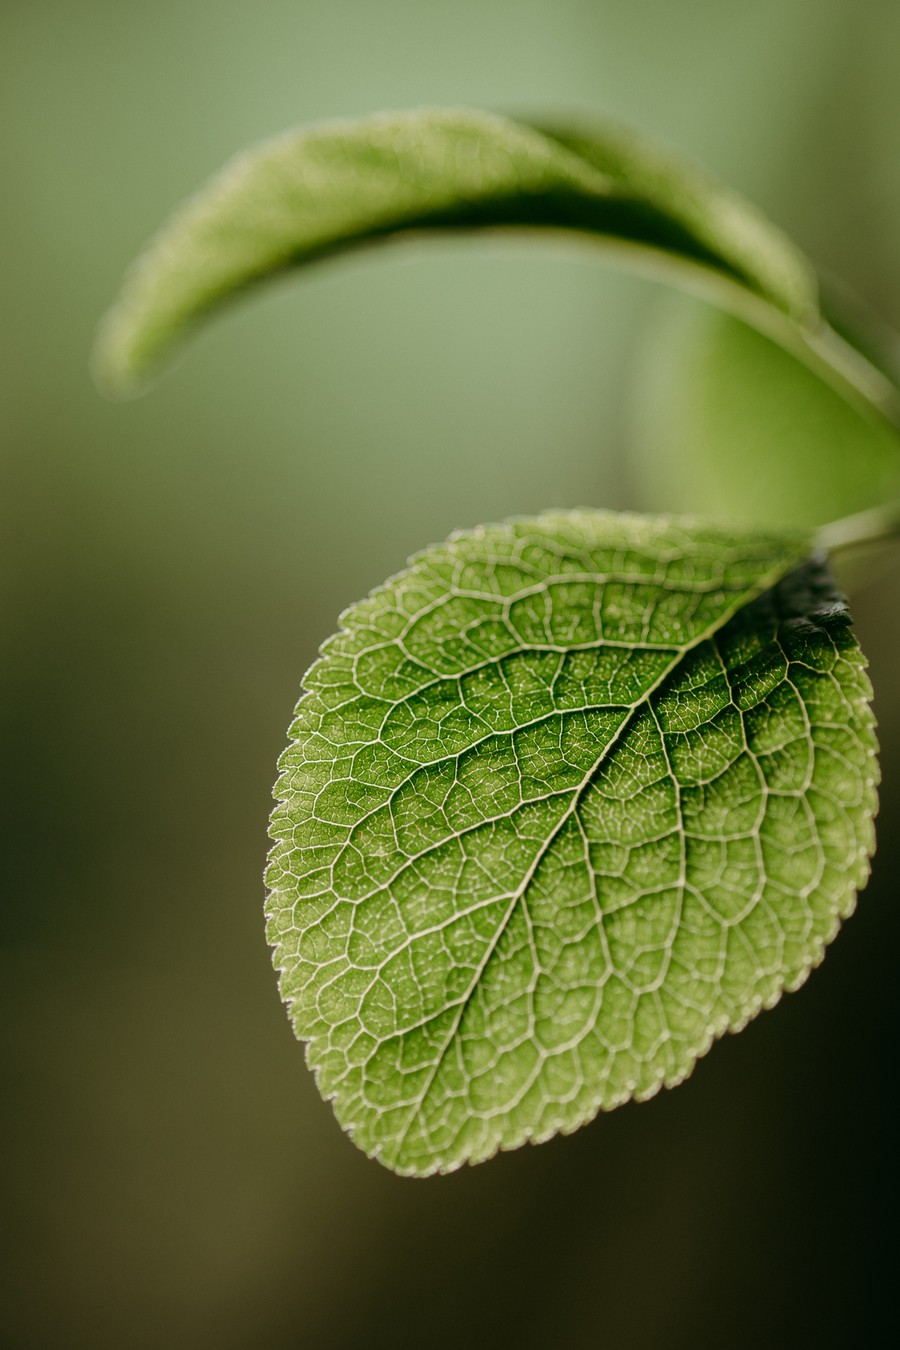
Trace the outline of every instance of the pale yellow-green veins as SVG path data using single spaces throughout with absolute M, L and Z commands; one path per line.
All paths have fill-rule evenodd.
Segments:
M 281 766 L 269 871 L 269 930 L 285 996 L 323 1093 L 359 1145 L 399 1173 L 426 1174 L 578 1127 L 599 1111 L 681 1081 L 714 1039 L 800 985 L 849 911 L 868 872 L 877 777 L 869 684 L 845 608 L 806 537 L 733 532 L 691 522 L 584 511 L 549 515 L 456 536 L 349 611 L 308 676 Z

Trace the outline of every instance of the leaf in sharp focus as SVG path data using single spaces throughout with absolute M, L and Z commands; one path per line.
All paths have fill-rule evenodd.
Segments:
M 126 393 L 140 386 L 184 330 L 231 295 L 267 277 L 363 243 L 414 230 L 518 226 L 575 229 L 651 250 L 696 280 L 697 274 L 728 282 L 728 294 L 748 294 L 801 321 L 816 313 L 816 285 L 808 265 L 786 239 L 740 199 L 679 160 L 620 130 L 547 134 L 524 123 L 469 110 L 421 110 L 318 125 L 286 134 L 240 156 L 171 220 L 126 278 L 119 300 L 102 325 L 93 363 L 99 382 L 112 393 Z
M 402 1174 L 429 1174 L 578 1127 L 599 1112 L 682 1080 L 713 1040 L 804 982 L 868 876 L 877 775 L 868 678 L 844 605 L 805 536 L 733 531 L 686 521 L 583 512 L 553 514 L 454 536 L 349 611 L 307 676 L 276 792 L 267 918 L 282 990 L 324 1096 L 359 1146 Z

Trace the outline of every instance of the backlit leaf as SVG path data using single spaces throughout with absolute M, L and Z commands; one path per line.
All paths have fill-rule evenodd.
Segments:
M 785 237 L 742 200 L 678 158 L 616 128 L 551 132 L 479 111 L 426 109 L 318 125 L 289 133 L 241 155 L 174 217 L 134 267 L 101 331 L 95 357 L 96 376 L 110 392 L 128 392 L 144 380 L 184 330 L 230 296 L 263 279 L 351 247 L 414 231 L 508 227 L 546 227 L 581 231 L 627 247 L 629 257 L 654 257 L 675 268 L 674 279 L 723 286 L 726 305 L 742 295 L 803 325 L 817 322 L 817 288 L 810 266 Z
M 349 611 L 308 675 L 281 767 L 269 870 L 269 933 L 290 1013 L 323 1093 L 359 1146 L 402 1174 L 427 1174 L 576 1128 L 599 1112 L 681 1081 L 714 1040 L 801 984 L 848 913 L 868 872 L 877 776 L 868 680 L 844 605 L 806 535 L 729 531 L 682 520 L 583 512 L 553 514 L 454 536 Z

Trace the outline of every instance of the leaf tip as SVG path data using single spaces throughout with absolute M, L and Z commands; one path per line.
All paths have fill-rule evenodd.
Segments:
M 152 381 L 135 357 L 123 329 L 118 306 L 113 306 L 100 322 L 89 359 L 89 370 L 95 386 L 103 396 L 111 401 L 122 402 L 133 399 L 144 393 Z

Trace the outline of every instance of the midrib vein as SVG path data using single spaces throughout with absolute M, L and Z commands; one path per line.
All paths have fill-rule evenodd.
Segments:
M 637 701 L 574 791 L 572 801 L 537 852 L 512 898 L 488 946 L 458 1007 L 450 1029 L 396 1142 L 388 1154 L 393 1163 L 399 1160 L 413 1123 L 424 1104 L 451 1046 L 455 1040 L 473 996 L 512 919 L 518 904 L 522 901 L 541 863 L 576 810 L 595 775 L 615 749 L 640 711 L 645 707 L 679 665 L 692 652 L 719 633 L 738 612 L 780 581 L 802 561 L 801 557 L 779 565 L 762 576 L 754 587 L 744 593 L 697 636 L 678 650 L 669 663 Z

